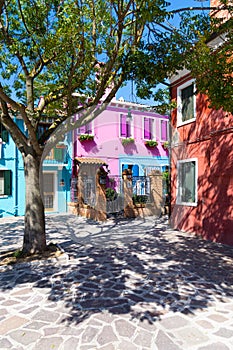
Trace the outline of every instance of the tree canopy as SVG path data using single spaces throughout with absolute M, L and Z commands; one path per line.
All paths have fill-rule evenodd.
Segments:
M 25 171 L 26 195 L 24 250 L 28 252 L 41 251 L 46 248 L 44 208 L 40 190 L 39 174 L 45 148 L 49 149 L 49 144 L 53 145 L 52 136 L 83 125 L 95 118 L 108 104 L 124 81 L 133 79 L 137 86 L 138 95 L 144 98 L 151 97 L 152 88 L 185 65 L 201 76 L 197 64 L 191 65 L 192 61 L 189 57 L 195 57 L 195 50 L 200 50 L 203 61 L 208 53 L 205 39 L 210 32 L 209 16 L 192 15 L 189 8 L 173 11 L 169 10 L 169 3 L 163 0 L 0 0 L 0 110 L 0 121 L 10 133 L 23 158 Z M 40 122 L 48 115 L 54 120 L 43 134 L 38 133 Z M 181 26 L 177 29 L 169 22 L 177 12 L 182 14 Z M 24 130 L 20 129 L 11 116 L 18 115 L 24 121 Z M 71 118 L 79 113 L 78 122 Z M 194 62 L 198 62 L 198 57 Z
M 198 91 L 207 95 L 210 102 L 210 106 L 216 109 L 223 109 L 229 112 L 233 112 L 233 62 L 232 57 L 233 29 L 233 7 L 230 1 L 223 0 L 219 6 L 212 9 L 210 17 L 210 8 L 202 8 L 201 14 L 196 12 L 197 8 L 189 11 L 185 8 L 176 10 L 169 13 L 167 19 L 172 19 L 175 13 L 179 13 L 180 16 L 179 25 L 175 27 L 167 20 L 159 28 L 155 27 L 153 22 L 148 25 L 148 35 L 141 40 L 140 45 L 131 64 L 129 76 L 136 82 L 137 88 L 137 93 L 140 97 L 155 98 L 161 97 L 161 93 L 155 92 L 154 88 L 161 82 L 168 83 L 167 79 L 178 71 L 186 68 L 195 79 Z M 231 17 L 227 21 L 217 14 L 222 14 L 223 9 L 228 11 L 228 17 Z

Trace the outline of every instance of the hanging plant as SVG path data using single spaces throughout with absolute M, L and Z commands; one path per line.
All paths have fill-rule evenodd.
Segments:
M 129 143 L 134 143 L 134 138 L 123 138 L 121 141 L 123 146 L 126 145 L 131 144 Z
M 166 151 L 169 147 L 169 143 L 170 142 L 166 141 L 162 144 L 162 146 Z
M 145 145 L 148 147 L 153 148 L 157 146 L 158 144 L 158 142 L 157 141 L 149 140 L 145 142 Z
M 82 134 L 80 135 L 79 136 L 79 141 L 81 142 L 90 140 L 90 141 L 94 140 L 94 136 L 89 134 Z

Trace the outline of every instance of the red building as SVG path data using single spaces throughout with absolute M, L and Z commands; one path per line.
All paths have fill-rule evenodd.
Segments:
M 172 98 L 177 101 L 177 108 L 173 112 L 171 117 L 172 131 L 172 144 L 171 161 L 172 165 L 171 178 L 172 189 L 171 194 L 171 202 L 172 208 L 171 223 L 174 228 L 199 235 L 206 239 L 227 244 L 233 245 L 233 116 L 221 110 L 217 111 L 209 108 L 205 95 L 195 94 L 196 88 L 195 83 L 188 71 L 184 70 L 170 79 Z
M 217 110 L 210 109 L 206 96 L 196 93 L 195 81 L 191 76 L 190 72 L 184 69 L 170 79 L 172 99 L 176 100 L 177 106 L 171 116 L 172 133 L 171 172 L 171 205 L 172 209 L 171 218 L 171 223 L 174 228 L 199 235 L 206 239 L 226 244 L 233 245 L 233 115 Z M 212 11 L 209 15 L 220 18 L 224 22 L 229 19 L 229 11 L 222 10 L 220 11 Z M 220 38 L 214 38 L 210 44 L 218 48 Z M 220 6 L 219 0 L 211 0 L 211 6 Z

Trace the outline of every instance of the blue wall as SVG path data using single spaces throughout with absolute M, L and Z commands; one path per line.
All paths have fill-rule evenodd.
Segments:
M 9 134 L 8 142 L 2 144 L 2 151 L 0 157 L 0 170 L 12 170 L 12 195 L 8 195 L 0 196 L 0 217 L 9 216 L 24 215 L 25 199 L 25 186 L 24 179 L 23 162 L 22 157 L 20 153 L 17 149 L 12 139 Z M 16 122 L 19 127 L 23 130 L 23 121 L 17 119 Z
M 2 151 L 0 157 L 0 170 L 12 170 L 12 195 L 8 195 L 0 196 L 0 217 L 13 216 L 20 216 L 24 215 L 25 207 L 25 186 L 23 162 L 21 154 L 17 149 L 12 139 L 9 134 L 9 138 L 8 142 L 2 145 Z M 68 133 L 65 137 L 64 143 L 67 147 L 64 162 L 58 162 L 51 164 L 48 163 L 42 168 L 47 171 L 55 171 L 57 178 L 57 188 L 55 189 L 57 192 L 57 212 L 63 213 L 68 211 L 67 202 L 70 202 L 70 186 L 72 163 L 72 133 Z M 23 121 L 18 119 L 15 121 L 23 132 Z

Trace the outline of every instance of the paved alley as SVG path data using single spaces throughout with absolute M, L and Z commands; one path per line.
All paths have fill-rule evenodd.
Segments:
M 46 218 L 48 242 L 58 243 L 64 252 L 61 257 L 48 260 L 24 263 L 0 267 L 0 349 L 35 350 L 92 350 L 180 350 L 229 350 L 233 348 L 233 247 L 226 246 L 204 241 L 187 234 L 170 230 L 165 221 L 153 218 L 138 218 L 133 220 L 119 219 L 98 223 L 71 215 L 51 215 Z M 0 219 L 0 252 L 19 248 L 22 244 L 23 218 Z

